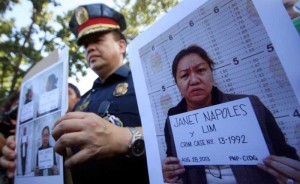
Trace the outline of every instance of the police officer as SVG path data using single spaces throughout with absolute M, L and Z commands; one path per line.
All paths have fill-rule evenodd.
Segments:
M 65 161 L 65 165 L 71 169 L 74 184 L 81 183 L 149 183 L 148 179 L 146 159 L 141 125 L 133 83 L 131 71 L 123 64 L 127 43 L 122 31 L 126 29 L 126 23 L 123 15 L 103 4 L 93 4 L 78 7 L 71 19 L 70 24 L 70 29 L 77 38 L 77 43 L 85 48 L 87 65 L 100 77 L 94 81 L 93 88 L 83 96 L 75 108 L 75 112 L 69 113 L 62 117 L 55 123 L 52 135 L 57 141 L 54 149 L 61 154 L 66 153 L 66 148 L 72 147 L 72 156 Z
M 131 71 L 123 64 L 127 43 L 122 31 L 126 29 L 126 23 L 124 17 L 119 13 L 104 4 L 94 4 L 77 7 L 70 21 L 70 28 L 76 37 L 78 45 L 83 46 L 86 52 L 86 60 L 88 65 L 99 77 L 95 81 L 91 90 L 86 93 L 77 104 L 75 108 L 75 112 L 70 112 L 56 121 L 52 133 L 53 136 L 56 140 L 55 151 L 63 155 L 67 153 L 71 153 L 65 161 L 65 166 L 70 167 L 74 184 L 89 183 L 136 183 L 140 184 L 145 183 L 149 183 L 142 130 L 133 83 Z M 1 163 L 9 169 L 9 176 L 12 177 L 15 166 L 13 161 L 17 155 L 11 150 L 14 146 L 13 137 L 8 141 L 4 151 L 5 157 L 1 159 Z

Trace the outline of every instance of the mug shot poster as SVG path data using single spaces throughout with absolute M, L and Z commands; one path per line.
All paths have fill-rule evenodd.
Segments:
M 25 122 L 47 114 L 61 109 L 62 103 L 62 96 L 60 95 L 63 91 L 62 85 L 63 85 L 63 73 L 64 66 L 63 68 L 64 62 L 59 62 L 48 68 L 38 73 L 28 81 L 22 83 L 20 101 L 20 114 L 19 118 L 21 124 Z M 30 97 L 28 97 L 30 93 Z
M 299 80 L 300 74 L 297 70 L 300 56 L 300 39 L 280 0 L 267 0 L 263 1 L 257 0 L 204 0 L 198 1 L 184 0 L 165 16 L 131 42 L 129 46 L 129 55 L 140 113 L 141 114 L 146 146 L 148 165 L 151 183 L 162 183 L 161 162 L 166 156 L 165 151 L 164 128 L 167 110 L 175 106 L 182 98 L 173 79 L 171 71 L 172 62 L 176 54 L 182 49 L 194 44 L 201 46 L 206 50 L 215 63 L 214 72 L 214 79 L 217 87 L 226 93 L 230 93 L 256 95 L 272 113 L 286 137 L 287 142 L 298 150 L 300 154 L 300 139 L 299 135 L 300 123 L 300 85 Z
M 36 64 L 24 77 L 21 85 L 19 103 L 19 109 L 16 130 L 16 147 L 18 155 L 17 158 L 17 168 L 15 172 L 15 177 L 14 184 L 23 183 L 63 183 L 63 159 L 61 156 L 55 155 L 58 168 L 58 175 L 38 177 L 35 176 L 36 160 L 38 152 L 38 149 L 41 145 L 41 128 L 47 126 L 51 128 L 57 119 L 65 113 L 68 105 L 67 90 L 68 62 L 68 49 L 67 47 L 60 51 L 56 50 L 49 54 L 50 55 Z M 28 139 L 27 143 L 28 145 L 25 168 L 25 174 L 23 175 L 22 171 L 21 152 L 20 147 L 22 140 L 22 136 L 25 126 L 27 130 Z M 54 146 L 55 141 L 50 138 L 49 142 L 51 146 Z M 55 83 L 48 83 L 49 77 Z M 32 90 L 31 95 L 28 95 L 30 90 Z M 45 99 L 41 99 L 42 96 Z

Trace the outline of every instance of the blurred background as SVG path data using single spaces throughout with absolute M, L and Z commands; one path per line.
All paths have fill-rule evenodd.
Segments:
M 86 67 L 83 50 L 76 45 L 75 38 L 69 30 L 68 25 L 71 15 L 71 11 L 81 4 L 89 4 L 102 2 L 122 12 L 127 21 L 128 27 L 125 33 L 129 42 L 135 38 L 138 34 L 144 30 L 156 20 L 177 4 L 181 0 L 104 0 L 87 0 L 83 1 L 79 0 L 1 0 L 0 3 L 0 107 L 7 96 L 13 92 L 18 90 L 24 75 L 39 61 L 55 49 L 60 49 L 66 46 L 70 47 L 69 56 L 70 54 L 69 65 L 69 81 L 77 86 L 83 95 L 91 87 L 94 80 L 97 76 L 90 70 Z

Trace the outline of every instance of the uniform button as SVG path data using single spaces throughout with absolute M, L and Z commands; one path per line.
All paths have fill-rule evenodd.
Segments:
M 92 93 L 95 92 L 95 89 L 92 89 Z

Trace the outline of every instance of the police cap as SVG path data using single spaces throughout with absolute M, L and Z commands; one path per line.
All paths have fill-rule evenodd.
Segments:
M 87 35 L 99 32 L 114 30 L 124 31 L 126 28 L 126 22 L 124 16 L 118 12 L 104 4 L 89 4 L 91 5 L 87 5 L 79 6 L 79 7 L 75 9 L 74 13 L 70 21 L 69 26 L 74 35 L 76 36 L 78 45 L 81 45 L 81 38 Z

